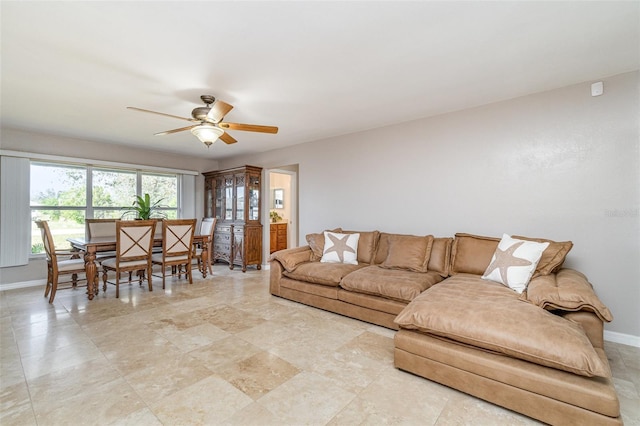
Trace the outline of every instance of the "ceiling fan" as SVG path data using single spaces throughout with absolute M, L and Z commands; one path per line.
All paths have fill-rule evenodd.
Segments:
M 203 95 L 199 97 L 205 103 L 205 107 L 197 107 L 191 112 L 192 118 L 188 118 L 144 109 L 135 107 L 127 107 L 128 109 L 170 117 L 197 123 L 186 127 L 155 133 L 156 136 L 162 136 L 188 130 L 209 148 L 218 138 L 227 144 L 232 144 L 238 141 L 226 132 L 226 130 L 237 130 L 276 134 L 278 131 L 278 127 L 272 126 L 232 123 L 222 121 L 224 117 L 233 107 L 233 106 L 210 95 Z

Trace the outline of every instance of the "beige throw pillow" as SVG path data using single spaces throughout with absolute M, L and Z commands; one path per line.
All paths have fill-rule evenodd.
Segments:
M 540 242 L 541 243 L 548 242 L 549 246 L 545 250 L 542 255 L 537 267 L 533 275 L 533 278 L 540 276 L 548 275 L 557 271 L 561 268 L 567 255 L 573 246 L 571 241 L 558 242 L 551 240 L 539 238 L 534 238 L 514 235 L 513 238 L 530 241 Z
M 453 275 L 460 273 L 466 273 L 478 275 L 482 275 L 491 261 L 493 255 L 500 240 L 499 238 L 489 237 L 463 233 L 456 233 L 451 252 L 451 261 L 449 273 Z
M 419 272 L 427 272 L 427 268 L 433 241 L 433 235 L 424 236 L 400 235 L 391 234 L 388 239 L 388 255 L 380 267 L 390 269 L 404 269 Z

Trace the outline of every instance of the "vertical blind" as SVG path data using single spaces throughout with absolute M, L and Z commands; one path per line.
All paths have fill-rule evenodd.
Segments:
M 28 265 L 30 250 L 31 215 L 30 208 L 30 159 L 6 156 L 0 156 L 0 267 Z

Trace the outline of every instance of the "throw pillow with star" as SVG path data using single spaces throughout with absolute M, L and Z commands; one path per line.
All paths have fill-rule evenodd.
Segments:
M 526 288 L 544 251 L 550 244 L 515 239 L 506 234 L 504 234 L 482 278 L 503 284 L 521 294 Z
M 324 236 L 325 239 L 323 253 L 321 260 L 324 263 L 331 263 L 358 264 L 357 257 L 357 251 L 360 234 L 359 233 L 351 234 L 344 234 L 325 231 Z

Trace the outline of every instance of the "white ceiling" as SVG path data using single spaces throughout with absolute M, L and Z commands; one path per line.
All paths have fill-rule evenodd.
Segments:
M 1 1 L 1 117 L 3 126 L 218 159 L 281 147 L 458 110 L 630 71 L 640 68 L 639 38 L 640 2 L 626 2 L 284 2 L 58 2 Z M 235 106 L 225 121 L 280 126 L 278 135 L 229 131 L 240 142 L 227 146 L 219 141 L 207 150 L 189 131 L 160 137 L 152 133 L 187 126 L 188 122 L 125 109 L 128 105 L 186 117 L 200 103 L 199 95 L 208 93 Z

